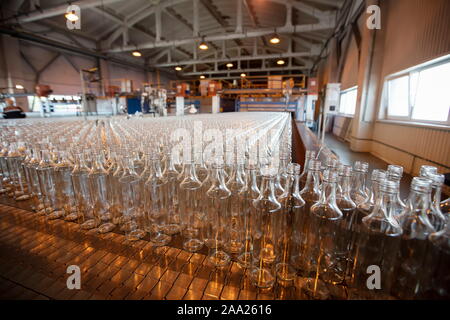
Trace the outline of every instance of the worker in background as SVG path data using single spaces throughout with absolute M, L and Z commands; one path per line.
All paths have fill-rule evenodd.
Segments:
M 7 106 L 3 109 L 3 118 L 5 119 L 24 118 L 26 117 L 26 115 L 23 111 L 23 110 L 20 106 L 16 106 L 13 99 L 9 98 L 5 100 Z

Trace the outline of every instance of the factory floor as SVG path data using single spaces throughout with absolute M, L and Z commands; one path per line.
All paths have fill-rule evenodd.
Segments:
M 374 169 L 379 169 L 386 170 L 388 163 L 378 158 L 367 152 L 355 152 L 350 149 L 349 143 L 340 139 L 336 136 L 328 132 L 325 137 L 325 142 L 328 147 L 333 153 L 337 155 L 342 163 L 352 165 L 356 161 L 364 161 L 369 163 L 369 173 Z M 409 188 L 412 178 L 410 175 L 405 173 L 402 179 L 400 188 L 401 194 L 403 199 L 407 197 L 409 192 Z

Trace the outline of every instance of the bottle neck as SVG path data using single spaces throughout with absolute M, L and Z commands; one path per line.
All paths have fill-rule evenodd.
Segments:
M 260 198 L 263 199 L 276 199 L 275 192 L 275 177 L 273 176 L 267 177 L 269 176 L 263 176 L 262 178 L 260 194 Z
M 301 175 L 297 174 L 295 175 L 294 176 L 293 181 L 293 185 L 294 191 L 293 189 L 293 194 L 300 195 L 300 179 Z
M 434 186 L 432 189 L 432 194 L 433 192 L 432 199 L 432 207 L 435 208 L 440 211 L 441 195 L 441 193 L 442 189 L 440 185 L 438 186 Z
M 309 191 L 312 192 L 319 193 L 320 177 L 320 172 L 318 171 L 313 170 L 309 170 L 307 176 L 305 184 L 305 186 L 302 191 L 302 193 Z
M 395 197 L 395 193 L 391 192 L 386 192 L 380 191 L 379 196 L 376 200 L 373 210 L 369 217 L 376 217 L 381 218 L 384 220 L 390 220 L 394 217 L 395 213 L 395 208 L 393 205 Z
M 425 192 L 415 191 L 417 190 L 411 190 L 410 193 L 409 197 L 407 201 L 407 207 L 409 210 L 410 214 L 417 215 L 424 214 L 425 216 L 428 209 L 429 211 L 430 205 L 430 194 Z
M 344 198 L 350 198 L 351 188 L 351 177 L 349 176 L 341 176 L 340 183 L 340 196 Z
M 360 171 L 355 171 L 354 179 L 355 179 L 354 185 L 354 189 L 355 191 L 359 191 L 365 193 L 366 181 L 366 172 Z
M 318 202 L 321 204 L 328 204 L 332 205 L 336 207 L 337 206 L 336 201 L 336 182 L 331 182 L 324 180 L 322 185 L 320 197 Z

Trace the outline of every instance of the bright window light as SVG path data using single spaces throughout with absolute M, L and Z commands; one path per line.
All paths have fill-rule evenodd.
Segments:
M 412 119 L 418 120 L 437 121 L 446 121 L 449 115 L 450 103 L 450 62 L 445 64 L 420 71 L 418 74 L 416 82 L 417 86 L 415 97 L 415 102 L 413 100 Z
M 384 113 L 386 119 L 411 121 L 418 122 L 427 122 L 450 125 L 450 92 L 449 88 L 450 78 L 450 60 L 447 56 L 407 70 L 388 78 L 385 87 L 384 97 L 383 101 Z
M 409 112 L 409 97 L 409 76 L 404 76 L 399 78 L 388 81 L 388 115 L 391 116 L 404 117 L 408 116 Z
M 356 106 L 357 92 L 357 87 L 353 87 L 353 88 L 348 89 L 341 92 L 340 99 L 339 112 L 343 114 L 350 115 L 354 115 Z

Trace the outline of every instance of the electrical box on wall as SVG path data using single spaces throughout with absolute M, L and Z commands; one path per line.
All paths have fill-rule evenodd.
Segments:
M 325 101 L 324 106 L 324 113 L 329 114 L 335 114 L 337 113 L 339 109 L 340 95 L 340 83 L 328 83 L 326 89 Z

